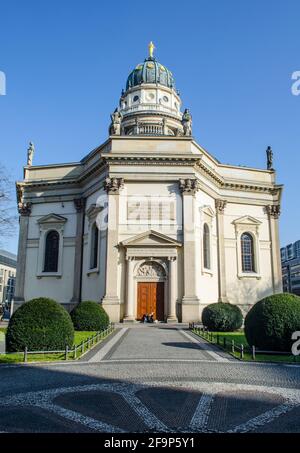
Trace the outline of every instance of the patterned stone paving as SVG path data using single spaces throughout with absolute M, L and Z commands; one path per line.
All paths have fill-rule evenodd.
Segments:
M 264 388 L 252 386 L 217 383 L 211 384 L 187 383 L 179 389 L 172 383 L 163 386 L 153 385 L 149 386 L 112 383 L 72 387 L 25 393 L 0 399 L 0 421 L 1 431 L 18 432 L 68 432 L 72 430 L 76 432 L 92 431 L 97 432 L 169 432 L 253 432 L 280 429 L 275 423 L 285 423 L 285 431 L 293 432 L 294 427 L 299 430 L 294 417 L 299 417 L 300 403 L 300 390 L 289 390 L 281 388 Z
M 14 366 L 0 367 L 0 432 L 106 432 L 110 433 L 135 432 L 197 433 L 204 432 L 300 432 L 300 367 L 246 364 L 230 360 L 213 348 L 194 338 L 187 332 L 181 332 L 174 328 L 125 329 L 110 342 L 106 342 L 104 351 L 97 349 L 93 358 L 90 354 L 87 362 L 59 364 Z

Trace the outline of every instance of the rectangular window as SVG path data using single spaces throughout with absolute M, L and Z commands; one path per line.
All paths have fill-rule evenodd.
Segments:
M 255 272 L 254 261 L 253 239 L 251 235 L 247 233 L 244 233 L 241 238 L 241 244 L 242 264 L 242 268 L 243 272 Z
M 300 241 L 296 241 L 294 245 L 295 255 L 295 257 L 300 258 Z
M 289 244 L 287 247 L 287 259 L 293 259 L 294 257 L 294 248 L 293 244 Z

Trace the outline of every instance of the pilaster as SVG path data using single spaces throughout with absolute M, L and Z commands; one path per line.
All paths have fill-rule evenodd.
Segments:
M 224 212 L 227 202 L 221 199 L 216 199 L 215 202 L 216 211 L 217 229 L 217 243 L 218 265 L 218 289 L 219 297 L 218 302 L 228 302 L 226 288 L 226 266 L 225 253 L 224 230 Z
M 199 321 L 199 307 L 200 301 L 197 295 L 196 283 L 198 280 L 198 274 L 196 254 L 196 239 L 195 204 L 195 194 L 200 188 L 199 181 L 196 179 L 179 179 L 179 187 L 182 194 L 183 212 L 183 221 L 184 263 L 184 295 L 182 299 L 182 322 Z
M 14 300 L 14 310 L 18 308 L 25 301 L 24 296 L 24 292 L 26 269 L 26 261 L 27 241 L 28 237 L 29 217 L 31 213 L 31 203 L 19 201 L 18 206 L 18 210 L 20 215 L 19 222 L 19 232 L 18 253 L 16 275 L 16 284 Z
M 272 277 L 273 293 L 280 293 L 283 291 L 282 286 L 282 273 L 280 252 L 279 231 L 278 225 L 278 221 L 280 214 L 280 205 L 266 205 L 266 211 L 268 215 L 269 223 L 270 236 L 271 246 L 271 259 L 272 273 Z
M 127 257 L 127 272 L 126 291 L 125 312 L 125 316 L 123 322 L 134 322 L 135 318 L 134 308 L 135 308 L 134 285 L 134 278 L 133 274 L 134 264 L 134 257 Z
M 104 187 L 108 195 L 108 212 L 107 235 L 107 239 L 106 243 L 107 247 L 106 254 L 106 286 L 105 295 L 102 301 L 104 307 L 110 317 L 111 321 L 116 322 L 120 322 L 120 299 L 118 293 L 118 286 L 117 282 L 118 266 L 119 257 L 118 244 L 119 210 L 119 196 L 120 192 L 124 186 L 124 178 L 108 178 L 105 179 Z
M 77 304 L 81 301 L 82 275 L 82 268 L 83 246 L 84 222 L 84 213 L 86 201 L 85 198 L 77 198 L 73 200 L 76 210 L 76 234 L 75 247 L 74 266 L 73 295 L 71 301 L 72 303 Z
M 177 323 L 178 321 L 176 314 L 177 289 L 178 285 L 177 278 L 177 261 L 176 257 L 169 257 L 169 297 L 167 322 L 170 323 Z

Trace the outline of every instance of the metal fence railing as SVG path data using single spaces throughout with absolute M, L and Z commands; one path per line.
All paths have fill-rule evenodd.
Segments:
M 224 336 L 210 331 L 204 326 L 198 326 L 193 323 L 189 323 L 189 329 L 202 338 L 220 347 L 226 351 L 230 352 L 234 355 L 238 354 L 240 359 L 243 360 L 246 352 L 250 354 L 252 359 L 255 360 L 257 355 L 270 355 L 287 356 L 292 357 L 296 361 L 296 356 L 293 355 L 291 351 L 279 351 L 263 350 L 258 348 L 254 346 L 247 346 L 232 339 L 228 339 Z
M 8 353 L 0 353 L 1 354 L 18 354 L 23 355 L 23 362 L 28 362 L 28 355 L 43 355 L 60 354 L 64 354 L 64 360 L 67 360 L 71 358 L 75 360 L 81 356 L 109 335 L 115 328 L 113 323 L 110 323 L 109 327 L 104 330 L 96 332 L 95 334 L 83 341 L 77 345 L 76 344 L 70 349 L 67 344 L 64 350 L 51 350 L 33 351 L 29 351 L 27 347 L 24 348 L 24 351 L 19 351 Z

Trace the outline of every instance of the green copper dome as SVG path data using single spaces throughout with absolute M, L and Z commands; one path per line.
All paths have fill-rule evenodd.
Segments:
M 144 62 L 136 66 L 136 68 L 129 74 L 126 85 L 126 91 L 131 88 L 139 85 L 142 83 L 147 83 L 160 84 L 175 89 L 175 84 L 173 76 L 171 72 L 164 66 L 158 62 L 156 60 L 154 57 L 149 56 Z

